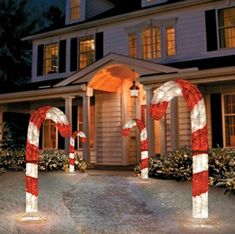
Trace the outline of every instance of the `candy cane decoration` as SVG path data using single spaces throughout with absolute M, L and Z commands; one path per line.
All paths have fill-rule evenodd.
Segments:
M 198 89 L 194 85 L 187 81 L 183 80 L 176 80 L 167 82 L 157 89 L 155 94 L 152 99 L 150 109 L 150 113 L 153 118 L 157 120 L 161 119 L 166 112 L 167 106 L 170 100 L 177 96 L 183 96 L 191 113 L 192 146 L 193 152 L 193 165 L 192 188 L 192 212 L 194 218 L 208 218 L 208 141 L 206 119 L 206 114 L 204 101 L 202 95 Z
M 74 157 L 75 147 L 74 149 L 75 141 L 76 137 L 78 136 L 80 137 L 80 141 L 84 143 L 86 142 L 86 134 L 85 136 L 84 132 L 80 131 L 75 131 L 70 138 L 70 145 L 69 162 L 69 172 L 73 173 L 75 170 L 74 164 L 75 162 L 75 155 Z
M 44 106 L 32 113 L 29 123 L 27 136 L 26 153 L 26 212 L 38 212 L 38 170 L 39 148 L 39 137 L 41 124 L 47 119 L 50 119 L 54 121 L 60 133 L 64 137 L 70 136 L 70 127 L 67 119 L 63 112 L 57 108 L 49 106 Z
M 132 127 L 137 126 L 140 132 L 141 150 L 141 178 L 144 179 L 148 179 L 148 148 L 147 133 L 146 128 L 142 121 L 138 119 L 134 119 L 127 122 L 126 123 L 122 131 L 122 135 L 124 136 L 128 136 Z

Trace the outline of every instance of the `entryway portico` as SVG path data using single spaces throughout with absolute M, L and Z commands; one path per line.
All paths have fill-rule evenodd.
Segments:
M 145 87 L 138 83 L 140 90 L 139 98 L 130 98 L 129 89 L 136 78 L 148 74 L 176 73 L 179 69 L 177 69 L 154 63 L 116 54 L 109 54 L 85 68 L 58 82 L 48 81 L 49 85 L 39 85 L 35 88 L 31 90 L 24 90 L 0 95 L 1 114 L 6 111 L 15 109 L 17 113 L 19 106 L 25 107 L 20 112 L 26 112 L 30 113 L 42 105 L 52 105 L 61 108 L 65 113 L 73 129 L 79 129 L 84 131 L 88 139 L 87 144 L 83 144 L 83 152 L 78 143 L 78 150 L 82 152 L 84 158 L 88 163 L 96 165 L 120 165 L 120 166 L 136 164 L 139 160 L 138 155 L 139 150 L 138 137 L 135 129 L 132 130 L 129 139 L 121 137 L 121 130 L 126 121 L 133 118 L 143 118 L 146 120 L 150 138 L 149 150 L 151 155 L 155 152 L 154 132 L 152 134 L 153 122 L 147 113 L 150 103 L 152 95 L 152 90 Z M 68 139 L 65 144 L 65 148 L 68 149 Z M 54 139 L 58 141 L 58 136 Z M 55 146 L 59 146 L 58 142 Z

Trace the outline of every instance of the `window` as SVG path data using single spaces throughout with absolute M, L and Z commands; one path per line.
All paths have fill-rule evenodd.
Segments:
M 223 115 L 224 127 L 224 139 L 225 137 L 224 142 L 226 147 L 235 147 L 235 94 L 225 95 L 223 97 L 224 111 Z
M 218 16 L 219 30 L 220 48 L 234 48 L 235 46 L 235 7 L 231 8 L 229 8 L 221 10 L 218 11 Z
M 79 65 L 80 69 L 84 68 L 91 64 L 95 59 L 95 43 L 93 35 L 88 37 L 84 37 L 80 38 L 79 43 Z
M 137 56 L 137 38 L 135 33 L 130 33 L 128 39 L 129 37 L 129 56 L 133 58 L 136 58 Z
M 175 28 L 173 27 L 167 27 L 166 30 L 166 56 L 174 56 L 176 54 L 175 43 Z
M 80 0 L 71 0 L 70 3 L 70 20 L 76 20 L 80 19 Z
M 58 44 L 56 43 L 52 43 L 54 44 L 49 44 L 45 46 L 45 62 L 44 60 L 45 68 L 45 74 L 55 73 L 58 72 Z
M 161 35 L 160 28 L 156 27 L 157 28 L 150 28 L 145 30 L 141 33 L 142 57 L 144 59 L 154 59 L 161 58 Z
M 43 125 L 43 148 L 46 149 L 57 149 L 58 147 L 58 131 L 56 127 L 56 123 L 54 121 L 46 119 Z

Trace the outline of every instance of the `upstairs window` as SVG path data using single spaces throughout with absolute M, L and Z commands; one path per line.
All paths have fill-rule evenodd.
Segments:
M 79 39 L 79 68 L 81 69 L 86 67 L 95 61 L 95 43 L 94 36 L 89 36 L 87 37 L 83 37 Z
M 80 19 L 80 0 L 71 0 L 70 3 L 70 20 L 76 20 Z
M 45 46 L 45 62 L 44 60 L 45 68 L 45 74 L 56 73 L 58 72 L 58 43 L 52 43 L 54 44 L 49 44 Z
M 174 56 L 176 54 L 175 41 L 175 28 L 173 27 L 167 27 L 166 30 L 166 56 Z
M 137 37 L 135 33 L 131 33 L 132 34 L 129 34 L 128 38 L 129 40 L 129 44 L 128 42 L 129 46 L 129 56 L 133 58 L 136 58 L 137 56 Z
M 144 30 L 141 34 L 141 39 L 142 57 L 144 59 L 156 59 L 161 58 L 161 33 L 160 28 L 156 27 L 157 28 L 151 28 Z
M 232 8 L 230 8 L 219 10 L 218 13 L 219 33 L 220 48 L 234 48 L 235 46 L 235 7 Z

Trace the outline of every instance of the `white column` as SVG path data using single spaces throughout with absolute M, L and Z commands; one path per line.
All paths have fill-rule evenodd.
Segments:
M 65 114 L 69 122 L 71 129 L 72 132 L 72 99 L 75 97 L 69 96 L 66 97 L 64 97 L 65 101 Z M 68 152 L 69 152 L 69 137 L 65 139 L 65 151 Z
M 178 149 L 179 145 L 179 138 L 178 121 L 178 99 L 176 96 L 175 98 L 171 100 L 170 106 L 170 110 L 171 126 L 171 149 L 172 151 Z
M 88 87 L 86 88 L 86 92 L 83 96 L 83 128 L 84 132 L 86 135 L 87 140 L 85 144 L 83 144 L 83 157 L 85 161 L 89 164 L 90 162 L 90 97 L 93 96 L 93 89 L 92 89 Z
M 155 150 L 155 143 L 154 126 L 154 121 L 152 117 L 150 115 L 150 106 L 153 95 L 153 89 L 151 88 L 145 88 L 146 92 L 146 103 L 147 109 L 146 107 L 147 114 L 146 112 L 147 126 L 147 132 L 149 144 L 149 157 L 151 157 L 155 155 L 154 148 Z M 157 137 L 159 137 L 158 135 Z

